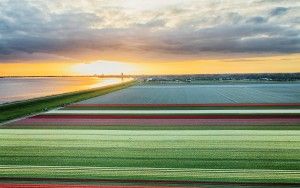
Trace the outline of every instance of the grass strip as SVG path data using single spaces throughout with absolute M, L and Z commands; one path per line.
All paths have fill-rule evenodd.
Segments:
M 55 167 L 51 166 L 31 166 L 3 165 L 0 168 L 0 177 L 7 177 L 30 178 L 54 178 L 85 179 L 94 179 L 117 180 L 129 180 L 133 181 L 138 180 L 172 181 L 180 181 L 188 183 L 197 182 L 241 182 L 248 183 L 252 182 L 257 183 L 299 183 L 300 171 L 286 170 L 255 170 L 233 169 L 200 169 L 178 168 L 145 168 L 141 167 L 137 168 L 127 167 L 123 168 L 117 167 L 81 167 L 73 166 L 63 167 L 59 166 Z
M 271 182 L 295 182 L 300 176 L 300 132 L 294 130 L 290 131 L 284 130 L 204 130 L 160 130 L 150 131 L 100 130 L 32 130 L 0 129 L 0 163 L 4 168 L 0 169 L 0 177 L 39 177 L 50 178 L 60 177 L 83 178 L 141 179 L 194 180 L 212 181 Z M 167 171 L 161 171 L 158 169 L 170 169 L 171 174 Z M 182 169 L 186 169 L 185 173 L 176 173 Z M 283 173 L 277 174 L 277 172 L 290 172 L 291 170 L 296 173 Z M 255 173 L 268 172 L 259 176 Z M 52 171 L 55 167 L 59 167 L 58 171 Z M 39 168 L 35 170 L 35 166 L 45 166 Z M 154 171 L 148 171 L 151 167 Z M 43 169 L 44 173 L 38 173 Z M 86 171 L 81 169 L 92 169 Z M 60 169 L 67 169 L 61 172 Z M 25 166 L 24 170 L 20 169 Z M 68 167 L 76 167 L 74 169 Z
M 87 90 L 62 94 L 39 98 L 24 101 L 13 103 L 2 105 L 0 107 L 0 122 L 2 122 L 21 117 L 44 111 L 66 105 L 72 103 L 87 99 L 101 95 L 102 95 L 131 86 L 136 82 L 131 80 L 130 82 L 122 83 L 105 87 Z

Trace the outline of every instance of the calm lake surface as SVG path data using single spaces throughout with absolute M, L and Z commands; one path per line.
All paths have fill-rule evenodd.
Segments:
M 105 86 L 125 81 L 120 78 L 108 78 L 86 77 L 23 77 L 19 78 L 0 78 L 0 104 L 17 101 L 29 99 L 63 93 L 82 90 Z

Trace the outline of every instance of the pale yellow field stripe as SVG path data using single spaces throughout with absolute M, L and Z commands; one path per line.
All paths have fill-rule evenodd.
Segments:
M 300 114 L 300 109 L 271 109 L 269 110 L 264 109 L 260 110 L 53 110 L 45 113 L 48 114 L 138 114 L 136 115 L 143 114 L 195 114 Z

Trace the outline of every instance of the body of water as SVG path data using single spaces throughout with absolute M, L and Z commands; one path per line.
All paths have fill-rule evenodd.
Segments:
M 20 77 L 16 78 L 0 78 L 0 104 L 29 99 L 46 96 L 76 91 L 94 88 L 118 83 L 127 80 L 123 80 L 120 78 L 108 78 L 86 77 Z

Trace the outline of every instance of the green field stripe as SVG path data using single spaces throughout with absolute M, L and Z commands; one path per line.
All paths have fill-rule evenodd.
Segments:
M 239 182 L 274 182 L 272 183 L 281 182 L 290 183 L 295 182 L 299 182 L 300 178 L 300 170 L 272 170 L 256 169 L 252 170 L 246 169 L 201 169 L 179 168 L 143 168 L 113 167 L 85 167 L 71 166 L 67 167 L 55 166 L 38 166 L 0 165 L 0 177 L 26 177 L 41 178 L 45 177 L 50 178 L 78 178 L 101 179 L 131 179 L 136 180 L 140 179 L 147 180 L 176 180 L 199 181 L 214 181 Z
M 2 129 L 0 132 L 0 139 L 4 141 L 15 140 L 16 142 L 19 140 L 26 142 L 27 141 L 37 140 L 41 141 L 45 140 L 50 141 L 50 140 L 59 141 L 59 140 L 66 141 L 114 141 L 124 140 L 137 141 L 148 141 L 146 140 L 155 141 L 205 141 L 203 140 L 211 141 L 251 141 L 290 141 L 300 142 L 300 131 L 295 130 L 293 131 L 285 130 L 287 131 L 277 130 L 224 130 L 195 130 L 191 131 L 187 130 L 168 130 L 166 131 L 162 130 L 158 131 L 148 130 L 137 130 L 133 131 L 127 130 L 63 130 L 59 131 L 55 130 L 37 130 L 33 131 L 29 130 L 16 130 L 14 131 Z
M 124 158 L 150 158 L 157 159 L 166 158 L 189 159 L 200 159 L 198 158 L 207 159 L 253 159 L 275 159 L 296 160 L 300 159 L 300 149 L 255 149 L 241 148 L 237 149 L 233 148 L 219 148 L 203 149 L 195 150 L 192 148 L 177 148 L 173 149 L 167 148 L 111 148 L 100 148 L 96 147 L 92 148 L 86 148 L 74 147 L 70 148 L 66 147 L 1 147 L 0 154 L 1 157 L 24 157 L 28 156 L 37 157 L 41 157 L 45 156 L 52 157 L 82 157 L 82 153 L 86 157 L 97 157 L 101 158 L 106 157 L 118 157 L 123 155 Z
M 223 147 L 225 148 L 229 146 L 234 147 L 241 148 L 245 147 L 250 148 L 288 148 L 298 149 L 300 146 L 299 141 L 300 137 L 299 135 L 300 131 L 284 131 L 278 130 L 274 131 L 264 130 L 210 130 L 186 131 L 188 130 L 153 131 L 101 130 L 14 130 L 8 130 L 2 129 L 0 132 L 0 146 L 57 146 L 62 145 L 66 147 L 96 147 L 114 147 L 141 148 L 145 147 L 152 148 L 182 148 L 187 147 L 196 148 Z
M 136 136 L 169 136 L 200 135 L 198 136 L 205 135 L 226 135 L 230 136 L 235 135 L 242 135 L 265 136 L 271 135 L 279 136 L 296 136 L 300 135 L 300 131 L 288 130 L 198 130 L 200 131 L 194 130 L 54 130 L 42 130 L 14 129 L 0 129 L 0 136 L 7 135 L 19 135 L 17 136 L 26 135 L 47 135 L 56 136 L 63 135 L 61 136 L 76 135 L 87 136 L 96 135 L 100 136 L 105 135 L 117 136 L 121 135 Z
M 299 137 L 300 131 L 279 131 L 223 130 L 203 130 L 195 131 L 181 130 L 159 131 L 94 130 L 6 130 L 0 130 L 0 164 L 63 165 L 101 166 L 106 165 L 112 166 L 161 167 L 175 167 L 208 168 L 212 167 L 225 168 L 295 169 L 299 169 L 300 145 Z
M 45 140 L 49 141 L 54 140 L 58 141 L 59 140 L 69 140 L 73 141 L 82 140 L 91 140 L 104 141 L 108 140 L 112 141 L 125 140 L 129 139 L 132 141 L 145 141 L 149 140 L 154 141 L 158 140 L 163 141 L 170 141 L 174 140 L 175 141 L 196 140 L 200 141 L 209 140 L 223 141 L 224 140 L 235 141 L 233 140 L 242 141 L 279 141 L 277 142 L 284 141 L 295 141 L 300 142 L 300 135 L 294 134 L 296 135 L 279 135 L 281 134 L 275 135 L 233 135 L 235 134 L 229 135 L 194 135 L 168 135 L 164 136 L 160 135 L 159 136 L 153 135 L 139 135 L 141 136 L 133 135 L 93 135 L 68 135 L 66 138 L 62 135 L 20 135 L 16 138 L 15 136 L 7 135 L 0 135 L 0 139 L 6 140 L 17 141 L 21 139 L 24 141 L 29 141 L 33 139 L 40 140 Z M 89 138 L 86 137 L 89 136 Z
M 55 166 L 64 166 L 67 170 L 56 173 L 46 168 L 44 175 L 37 173 L 32 169 L 20 174 L 16 169 L 14 173 L 0 175 L 4 177 L 54 177 L 60 173 L 61 177 L 100 178 L 147 178 L 158 179 L 162 178 L 173 179 L 192 179 L 215 180 L 238 181 L 239 177 L 246 181 L 252 181 L 251 177 L 256 176 L 255 181 L 272 181 L 273 176 L 265 174 L 259 178 L 255 173 L 251 174 L 248 170 L 268 169 L 273 170 L 300 170 L 300 131 L 278 130 L 63 130 L 56 130 L 0 129 L 0 165 Z M 125 175 L 116 170 L 110 171 L 111 174 L 105 174 L 102 170 L 93 173 L 85 167 L 108 167 L 149 169 L 147 168 L 190 169 L 223 169 L 227 172 L 215 177 L 213 173 L 198 172 L 194 175 L 190 173 L 174 172 L 165 175 L 162 171 L 151 172 L 146 170 L 140 174 L 132 169 Z M 232 173 L 225 170 L 244 169 L 247 176 L 241 177 L 241 173 Z M 85 169 L 82 175 L 77 169 L 69 170 L 68 166 L 81 166 Z M 285 177 L 282 175 L 278 182 L 293 181 L 289 175 Z
M 299 165 L 299 160 L 260 160 L 238 159 L 224 159 L 220 160 L 212 159 L 205 159 L 183 160 L 174 158 L 172 159 L 167 158 L 159 159 L 143 158 L 145 159 L 129 158 L 118 158 L 114 157 L 110 158 L 84 157 L 20 157 L 9 159 L 6 157 L 1 157 L 1 165 L 36 165 L 71 166 L 75 165 L 80 166 L 95 166 L 128 167 L 148 167 L 159 168 L 163 167 L 168 168 L 212 168 L 210 167 L 227 169 L 229 168 L 236 169 L 234 168 L 253 169 L 269 169 L 292 170 L 300 170 Z
M 233 135 L 219 136 L 215 135 L 199 136 L 194 135 L 192 136 L 178 136 L 178 139 L 174 138 L 175 136 L 134 136 L 104 136 L 100 136 L 98 137 L 94 135 L 89 138 L 83 137 L 90 135 L 79 136 L 73 135 L 66 138 L 56 136 L 52 137 L 46 135 L 44 139 L 42 135 L 40 136 L 35 135 L 31 138 L 30 135 L 24 136 L 19 136 L 19 138 L 12 137 L 5 135 L 7 136 L 1 136 L 0 140 L 3 144 L 10 142 L 14 143 L 25 142 L 29 143 L 33 141 L 50 142 L 52 141 L 57 142 L 61 141 L 64 142 L 81 142 L 85 143 L 87 141 L 92 143 L 110 141 L 112 142 L 117 141 L 125 141 L 129 140 L 132 142 L 137 142 L 158 141 L 162 142 L 167 141 L 182 142 L 186 141 L 189 142 L 218 141 L 218 142 L 225 141 L 233 141 L 260 142 L 258 141 L 265 142 L 272 142 L 270 141 L 279 142 L 300 142 L 300 139 L 298 135 L 292 136 L 281 136 L 277 135 L 267 136 L 260 135 L 262 136 L 243 135 L 239 136 Z
M 300 142 L 291 142 L 287 141 L 283 142 L 272 141 L 274 142 L 266 141 L 258 141 L 254 142 L 244 141 L 198 141 L 150 141 L 136 142 L 130 141 L 124 142 L 124 140 L 116 141 L 91 141 L 89 140 L 85 141 L 81 140 L 77 141 L 69 140 L 56 141 L 44 140 L 43 141 L 39 140 L 25 141 L 27 142 L 21 140 L 12 142 L 13 141 L 9 141 L 1 140 L 0 143 L 1 146 L 6 146 L 13 147 L 20 146 L 24 147 L 28 146 L 43 147 L 56 147 L 60 146 L 69 147 L 92 148 L 96 146 L 99 148 L 113 147 L 117 148 L 121 147 L 126 148 L 187 148 L 197 148 L 201 149 L 214 148 L 212 149 L 221 148 L 232 148 L 239 149 L 243 148 L 256 149 L 300 149 Z

